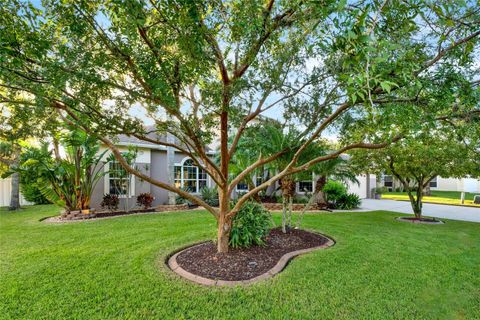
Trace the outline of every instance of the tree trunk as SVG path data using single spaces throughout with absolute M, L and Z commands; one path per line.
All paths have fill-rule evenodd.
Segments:
M 420 185 L 417 189 L 417 196 L 416 203 L 414 209 L 414 211 L 416 218 L 421 219 L 422 217 L 422 208 L 423 190 L 422 185 Z
M 17 171 L 16 173 L 12 174 L 11 185 L 11 197 L 9 209 L 11 211 L 20 209 L 20 186 L 19 188 L 20 182 L 20 175 Z
M 224 217 L 226 215 L 222 214 L 221 215 L 219 221 L 218 219 L 217 232 L 217 252 L 220 253 L 227 253 L 229 249 L 229 241 L 232 224 L 232 221 L 230 220 L 227 221 Z
M 327 177 L 325 176 L 320 176 L 317 180 L 315 186 L 315 200 L 316 204 L 320 207 L 324 206 L 328 206 L 327 205 L 324 192 L 323 191 L 324 186 L 325 186 L 327 181 Z
M 287 204 L 287 200 L 286 196 L 282 196 L 282 232 L 285 233 L 286 233 L 286 218 Z
M 431 196 L 431 194 L 430 183 L 428 183 L 424 190 L 424 191 L 423 195 L 427 196 Z
M 286 233 L 287 217 L 287 207 L 289 202 L 293 201 L 293 196 L 295 192 L 295 182 L 292 180 L 288 178 L 284 178 L 280 180 L 280 184 L 282 192 L 282 229 L 283 233 Z
M 219 188 L 219 214 L 217 228 L 217 253 L 227 253 L 229 249 L 229 241 L 232 224 L 232 219 L 226 217 L 230 210 L 230 203 L 227 191 Z
M 292 220 L 293 198 L 290 194 L 289 200 L 288 211 L 288 216 L 287 225 L 288 229 L 291 229 L 292 225 Z
M 422 215 L 422 190 L 420 186 L 416 193 L 416 197 L 412 194 L 412 190 L 409 189 L 407 192 L 409 197 L 414 214 L 417 219 L 421 219 Z

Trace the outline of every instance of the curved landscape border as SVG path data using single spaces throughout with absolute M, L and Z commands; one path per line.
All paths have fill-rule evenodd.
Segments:
M 431 221 L 425 221 L 419 220 L 407 219 L 410 217 L 396 217 L 395 220 L 402 222 L 410 223 L 415 224 L 424 224 L 437 225 L 444 224 L 445 222 L 441 220 Z
M 196 246 L 202 245 L 204 242 L 195 244 L 181 249 L 168 258 L 167 263 L 168 267 L 179 276 L 196 283 L 207 286 L 227 286 L 246 285 L 255 283 L 272 277 L 281 272 L 286 266 L 290 260 L 299 255 L 322 249 L 328 248 L 334 245 L 335 241 L 326 235 L 320 234 L 328 240 L 325 244 L 315 247 L 297 250 L 284 254 L 279 260 L 276 265 L 266 272 L 260 275 L 250 279 L 233 281 L 229 280 L 219 280 L 207 278 L 193 274 L 180 267 L 176 260 L 177 256 L 184 251 Z

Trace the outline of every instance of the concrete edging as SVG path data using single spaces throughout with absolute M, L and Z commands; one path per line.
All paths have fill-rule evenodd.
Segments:
M 179 276 L 196 283 L 207 286 L 226 286 L 247 285 L 261 281 L 272 277 L 281 272 L 291 259 L 299 255 L 311 252 L 316 250 L 328 248 L 334 245 L 335 241 L 323 234 L 321 235 L 328 239 L 327 243 L 320 246 L 288 252 L 282 256 L 276 264 L 276 265 L 266 272 L 256 277 L 250 279 L 233 281 L 211 279 L 196 275 L 187 271 L 178 265 L 176 259 L 179 254 L 186 250 L 196 246 L 202 245 L 203 243 L 192 245 L 177 252 L 170 257 L 167 262 L 168 267 Z
M 407 219 L 410 217 L 396 217 L 395 220 L 402 222 L 404 222 L 416 224 L 424 224 L 437 225 L 444 224 L 445 222 L 441 220 L 438 220 L 434 222 L 432 221 L 423 221 L 419 220 Z

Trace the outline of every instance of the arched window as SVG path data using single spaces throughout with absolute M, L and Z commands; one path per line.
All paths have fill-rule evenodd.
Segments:
M 185 158 L 182 163 L 175 165 L 174 172 L 175 186 L 181 188 L 188 191 L 192 193 L 200 193 L 201 189 L 207 186 L 207 176 L 206 172 L 202 169 L 196 166 L 193 160 L 189 158 Z

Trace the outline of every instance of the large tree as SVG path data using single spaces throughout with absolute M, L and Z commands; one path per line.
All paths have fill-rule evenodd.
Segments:
M 5 0 L 0 9 L 0 86 L 9 91 L 2 101 L 17 104 L 17 108 L 55 110 L 68 121 L 100 139 L 108 147 L 127 171 L 157 186 L 178 194 L 206 208 L 218 222 L 218 252 L 226 252 L 233 217 L 249 197 L 280 179 L 308 169 L 317 163 L 337 157 L 344 152 L 356 148 L 381 148 L 400 138 L 412 123 L 427 121 L 415 117 L 415 112 L 403 117 L 401 101 L 413 101 L 420 95 L 423 83 L 439 77 L 447 65 L 467 70 L 477 49 L 479 12 L 472 3 L 405 1 L 327 1 L 278 0 L 144 1 L 44 1 L 37 7 L 27 1 Z M 173 148 L 188 155 L 209 174 L 218 187 L 220 208 L 213 208 L 199 198 L 165 182 L 148 177 L 127 164 L 111 138 L 120 132 L 142 140 Z M 233 179 L 229 179 L 231 160 L 237 150 L 238 142 L 249 124 L 262 114 L 273 114 L 300 128 L 298 141 L 304 141 L 293 150 L 285 149 L 252 160 L 250 165 Z M 306 148 L 327 130 L 353 119 L 361 119 L 365 127 L 354 126 L 356 140 L 340 145 L 338 149 L 301 164 L 297 161 Z M 234 206 L 230 206 L 230 197 L 236 185 L 252 172 L 291 151 L 295 154 L 284 169 L 240 198 Z M 132 116 L 132 110 L 141 110 L 156 127 L 157 138 L 146 132 L 139 117 Z M 221 164 L 216 164 L 204 150 L 219 135 Z M 379 122 L 377 116 L 386 113 L 395 115 L 390 122 Z M 168 132 L 177 139 L 159 139 Z

